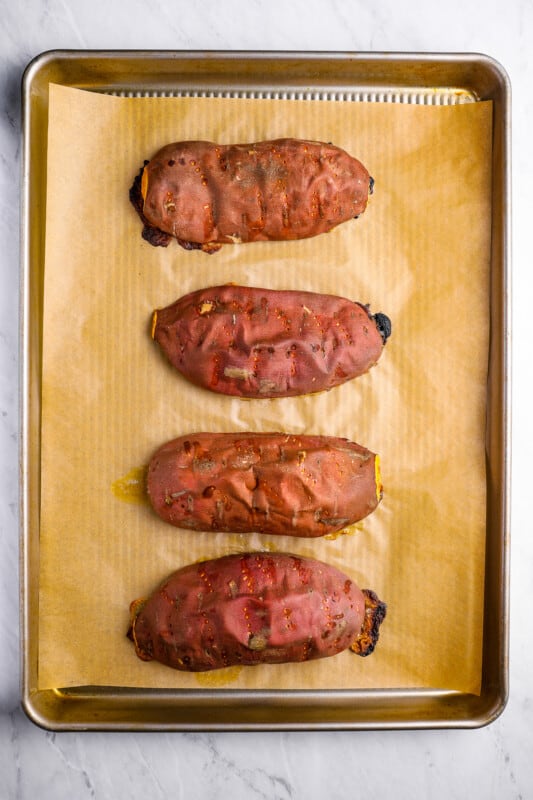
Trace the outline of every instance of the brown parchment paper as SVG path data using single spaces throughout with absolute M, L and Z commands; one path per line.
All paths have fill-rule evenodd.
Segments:
M 317 689 L 425 687 L 480 692 L 485 529 L 484 440 L 488 335 L 491 103 L 484 102 L 448 107 L 323 101 L 210 98 L 119 98 L 57 86 L 50 86 L 44 306 L 42 423 L 42 513 L 40 550 L 39 689 L 80 685 Z M 360 586 L 374 589 L 389 606 L 378 647 L 369 659 L 350 654 L 303 664 L 236 669 L 196 676 L 138 660 L 126 635 L 129 602 L 150 592 L 171 571 L 194 560 L 257 548 L 294 552 L 323 559 L 348 572 Z M 280 430 L 348 436 L 381 454 L 385 495 L 374 514 L 336 539 L 311 540 L 180 531 L 160 521 L 146 504 L 121 500 L 112 489 L 117 480 L 147 463 L 154 450 L 168 438 L 200 430 Z M 375 190 L 365 215 L 321 237 L 298 242 L 226 246 L 214 255 L 186 251 L 173 243 L 166 249 L 152 247 L 141 239 L 141 225 L 128 200 L 128 190 L 141 164 L 165 143 L 187 138 L 242 142 L 287 136 L 333 141 L 361 159 L 375 179 Z M 193 387 L 170 368 L 149 336 L 151 313 L 187 291 L 228 281 L 258 286 L 333 292 L 364 302 L 392 317 L 393 332 L 379 364 L 369 374 L 327 393 L 302 398 L 250 401 L 221 397 Z

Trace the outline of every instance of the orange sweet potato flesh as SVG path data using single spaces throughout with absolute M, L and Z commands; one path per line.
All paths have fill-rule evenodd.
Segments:
M 272 290 L 227 284 L 198 290 L 182 297 L 170 305 L 154 312 L 152 334 L 171 364 L 189 380 L 199 386 L 222 394 L 252 398 L 286 397 L 327 390 L 365 373 L 378 362 L 391 329 L 390 320 L 383 313 L 371 314 L 367 306 L 342 297 L 305 291 Z
M 317 537 L 337 532 L 371 513 L 381 500 L 382 492 L 378 456 L 360 445 L 338 437 L 274 433 L 211 433 L 201 432 L 175 439 L 161 446 L 150 461 L 147 474 L 147 490 L 153 508 L 162 519 L 177 527 L 200 531 L 251 532 L 302 537 Z
M 156 660 L 175 669 L 189 671 L 205 671 L 236 665 L 250 666 L 269 663 L 299 662 L 336 655 L 349 648 L 359 655 L 368 655 L 374 650 L 379 634 L 379 627 L 386 614 L 386 606 L 370 590 L 360 590 L 350 578 L 335 568 L 318 560 L 285 553 L 258 552 L 231 555 L 186 566 L 174 573 L 145 601 L 135 601 L 130 605 L 131 625 L 128 634 L 134 643 L 137 655 L 143 660 Z
M 185 248 L 213 252 L 223 244 L 308 238 L 329 231 L 341 223 L 358 216 L 365 210 L 373 183 L 366 168 L 361 162 L 333 144 L 289 138 L 246 144 L 223 145 L 207 141 L 185 141 L 165 145 L 143 166 L 130 191 L 130 197 L 146 227 L 142 235 L 153 244 L 166 246 L 173 236 Z

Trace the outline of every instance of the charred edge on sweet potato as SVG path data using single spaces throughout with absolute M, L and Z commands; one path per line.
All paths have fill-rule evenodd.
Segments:
M 392 324 L 390 318 L 382 312 L 378 312 L 371 316 L 382 338 L 385 345 L 392 332 Z
M 172 236 L 151 225 L 145 217 L 143 210 L 144 203 L 143 199 L 141 186 L 144 169 L 149 162 L 145 161 L 134 181 L 129 191 L 129 199 L 140 218 L 143 224 L 142 238 L 154 246 L 158 246 L 167 247 L 172 239 Z
M 374 650 L 378 642 L 380 626 L 385 618 L 387 607 L 385 603 L 379 600 L 378 596 L 372 590 L 364 589 L 362 591 L 365 596 L 365 616 L 362 628 L 360 633 L 354 642 L 350 646 L 350 650 L 360 656 L 364 657 L 370 655 Z
M 140 598 L 131 602 L 130 607 L 130 623 L 126 635 L 129 640 L 134 644 L 136 654 L 142 661 L 149 661 L 153 660 L 153 646 L 151 642 L 148 642 L 147 649 L 143 648 L 138 644 L 135 632 L 136 624 L 138 616 L 145 604 L 146 600 L 145 598 Z
M 368 192 L 369 196 L 373 194 L 375 182 L 374 178 L 371 176 L 369 176 L 369 188 Z M 362 214 L 358 214 L 353 217 L 357 220 L 361 215 Z
M 149 223 L 144 214 L 144 201 L 142 193 L 142 178 L 145 166 L 149 163 L 146 159 L 129 191 L 129 199 L 141 220 L 143 224 L 142 238 L 150 244 L 154 246 L 167 247 L 174 237 Z M 186 241 L 176 237 L 178 244 L 186 250 L 201 250 L 209 254 L 215 252 L 220 249 L 220 245 L 212 244 L 201 244 L 196 242 Z
M 382 339 L 384 345 L 385 345 L 392 332 L 392 323 L 389 317 L 381 311 L 374 314 L 370 311 L 370 304 L 357 303 L 366 313 L 368 317 L 375 325 Z

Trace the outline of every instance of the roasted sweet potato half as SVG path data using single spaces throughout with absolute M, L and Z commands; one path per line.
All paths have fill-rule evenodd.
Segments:
M 143 660 L 155 660 L 178 670 L 203 671 L 236 665 L 250 666 L 269 663 L 299 662 L 336 655 L 349 648 L 362 657 L 372 653 L 378 640 L 380 625 L 386 615 L 386 606 L 373 591 L 359 589 L 352 579 L 335 568 L 318 560 L 285 553 L 256 552 L 226 556 L 190 565 L 176 571 L 146 600 L 134 600 L 130 607 L 131 623 L 128 634 L 135 646 L 136 654 Z
M 153 245 L 166 246 L 174 238 L 185 248 L 214 252 L 223 245 L 258 241 L 303 239 L 327 232 L 341 223 L 359 216 L 366 208 L 373 181 L 363 164 L 339 147 L 321 142 L 286 138 L 247 144 L 224 145 L 206 141 L 184 141 L 166 145 L 143 165 L 130 190 L 130 199 L 144 224 L 143 237 Z
M 182 297 L 167 307 L 154 311 L 152 321 L 152 337 L 159 345 L 170 363 L 186 378 L 198 386 L 226 395 L 259 398 L 295 396 L 327 390 L 367 372 L 378 362 L 391 331 L 391 322 L 384 313 L 371 314 L 368 306 L 342 297 L 305 291 L 272 290 L 228 284 L 198 290 Z
M 251 532 L 302 537 L 317 537 L 337 532 L 371 513 L 382 499 L 382 488 L 378 456 L 360 445 L 338 437 L 271 433 L 212 433 L 200 432 L 172 440 L 159 448 L 150 461 L 147 474 L 147 490 L 153 508 L 162 519 L 177 527 L 200 531 Z

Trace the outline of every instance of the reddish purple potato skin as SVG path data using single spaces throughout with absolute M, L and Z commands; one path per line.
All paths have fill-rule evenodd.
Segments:
M 152 335 L 170 363 L 187 379 L 198 386 L 221 394 L 251 398 L 268 398 L 296 396 L 328 390 L 367 372 L 378 362 L 390 331 L 390 321 L 381 313 L 372 316 L 367 306 L 339 296 L 304 291 L 272 290 L 228 284 L 206 288 L 187 294 L 168 306 L 153 313 Z M 384 319 L 389 327 L 384 330 Z
M 254 532 L 302 537 L 316 537 L 334 533 L 367 516 L 376 508 L 382 496 L 378 457 L 365 447 L 338 437 L 271 433 L 211 433 L 201 432 L 178 438 L 164 444 L 153 456 L 148 466 L 147 481 L 148 496 L 155 511 L 163 520 L 177 527 L 199 531 Z
M 359 655 L 369 655 L 376 645 L 380 625 L 386 613 L 386 607 L 371 590 L 360 590 L 350 578 L 335 568 L 320 561 L 290 554 L 259 552 L 226 556 L 189 565 L 175 572 L 146 600 L 133 601 L 130 608 L 131 626 L 128 634 L 134 643 L 137 656 L 143 660 L 155 660 L 178 670 L 203 671 L 238 665 L 246 666 L 306 661 L 335 655 L 349 648 Z
M 185 248 L 214 252 L 224 244 L 303 239 L 326 233 L 338 225 L 362 214 L 366 208 L 373 181 L 362 163 L 337 146 L 321 142 L 285 138 L 248 144 L 223 145 L 207 141 L 184 141 L 166 145 L 144 164 L 130 191 L 130 197 L 145 225 L 143 237 L 153 244 L 167 246 L 173 238 Z

